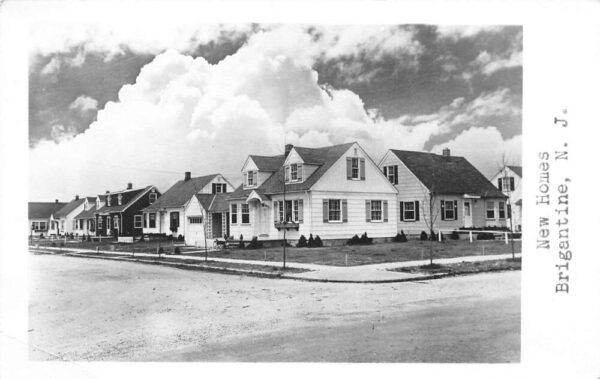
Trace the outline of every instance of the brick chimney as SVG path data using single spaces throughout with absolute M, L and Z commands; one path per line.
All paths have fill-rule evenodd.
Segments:
M 59 202 L 59 200 L 57 199 L 55 199 L 55 203 L 58 204 Z
M 451 153 L 450 149 L 448 148 L 444 148 L 442 154 L 445 157 L 450 157 Z
M 133 189 L 132 188 L 132 183 L 131 182 L 127 184 L 127 190 Z
M 293 147 L 293 144 L 286 144 L 285 147 L 285 157 L 287 157 Z
M 75 200 L 79 200 L 79 195 L 75 195 Z
M 109 194 L 111 192 L 108 190 L 106 190 L 105 194 Z
M 191 178 L 191 172 L 185 172 L 184 181 L 189 181 Z

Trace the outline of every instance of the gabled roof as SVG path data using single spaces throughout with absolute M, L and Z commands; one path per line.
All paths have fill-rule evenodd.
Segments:
M 151 185 L 144 188 L 126 190 L 111 192 L 105 196 L 111 195 L 111 206 L 108 206 L 108 204 L 101 208 L 96 210 L 95 213 L 106 214 L 116 212 L 121 212 L 128 208 L 131 204 L 135 203 L 141 195 L 149 190 L 154 187 Z M 117 197 L 120 193 L 123 197 L 122 205 L 118 205 L 117 201 Z
M 522 177 L 522 166 L 506 166 L 513 171 L 520 177 Z
M 87 199 L 87 201 L 91 203 L 95 203 L 96 199 L 96 197 L 86 197 L 83 199 Z
M 250 157 L 256 165 L 259 171 L 265 171 L 274 172 L 278 170 L 282 165 L 285 160 L 285 155 L 270 156 L 266 156 L 250 155 Z
M 318 148 L 293 147 L 305 163 L 319 166 L 311 175 L 302 182 L 285 185 L 286 192 L 296 192 L 309 190 L 327 171 L 355 142 L 352 142 L 343 144 Z M 284 188 L 284 160 L 281 160 L 277 171 L 262 184 L 260 187 L 244 189 L 242 184 L 229 196 L 230 200 L 246 199 L 254 190 L 260 197 L 283 193 Z
M 453 156 L 444 156 L 431 153 L 400 150 L 389 150 L 395 154 L 428 190 L 433 191 L 439 194 L 452 194 L 461 195 L 465 194 L 476 195 L 483 197 L 500 197 L 502 198 L 507 197 L 501 192 L 472 165 L 463 157 Z
M 90 209 L 86 211 L 86 210 L 83 211 L 76 216 L 75 219 L 88 219 L 95 218 L 96 208 L 96 207 L 94 204 Z
M 192 196 L 200 191 L 215 178 L 218 174 L 209 175 L 200 177 L 192 178 L 188 180 L 180 180 L 171 187 L 152 204 L 144 209 L 143 210 L 144 212 L 149 211 L 157 211 L 162 208 L 183 207 L 192 197 Z
M 75 210 L 77 207 L 84 203 L 85 199 L 86 198 L 78 198 L 80 199 L 75 199 L 68 203 L 58 211 L 55 213 L 55 217 L 58 218 L 65 217 Z
M 28 202 L 28 215 L 29 219 L 48 219 L 58 211 L 62 208 L 67 205 L 67 203 L 59 202 Z
M 196 194 L 196 197 L 204 209 L 210 212 L 227 212 L 229 208 L 227 200 L 228 200 L 230 193 L 220 193 L 216 194 Z

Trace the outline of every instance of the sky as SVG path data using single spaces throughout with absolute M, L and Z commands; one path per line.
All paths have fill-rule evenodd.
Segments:
M 516 26 L 352 25 L 252 24 L 206 24 L 124 29 L 114 25 L 68 24 L 57 25 L 40 23 L 31 30 L 29 89 L 30 199 L 34 201 L 71 200 L 75 195 L 88 196 L 123 189 L 130 181 L 136 188 L 152 184 L 164 191 L 191 170 L 193 177 L 220 172 L 236 185 L 241 182 L 241 167 L 248 154 L 266 155 L 283 153 L 285 142 L 310 148 L 354 141 L 360 143 L 377 163 L 389 148 L 437 152 L 448 146 L 453 154 L 463 156 L 490 178 L 504 161 L 521 165 L 522 121 L 522 27 Z

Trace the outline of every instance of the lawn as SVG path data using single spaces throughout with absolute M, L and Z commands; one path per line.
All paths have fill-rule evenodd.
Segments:
M 462 262 L 458 263 L 441 265 L 437 264 L 411 267 L 406 267 L 390 270 L 393 271 L 427 274 L 447 274 L 454 275 L 469 274 L 483 272 L 488 272 L 510 270 L 521 270 L 521 258 L 516 258 L 515 260 L 509 259 L 487 261 L 475 262 Z
M 288 262 L 309 263 L 338 266 L 351 266 L 392 262 L 397 262 L 429 259 L 430 242 L 410 240 L 404 243 L 384 243 L 362 246 L 340 246 L 316 248 L 300 248 L 290 247 L 286 248 L 286 258 Z M 500 241 L 475 241 L 471 244 L 466 240 L 433 242 L 433 259 L 467 256 L 505 254 L 511 253 L 511 245 Z M 283 247 L 278 248 L 244 249 L 227 249 L 209 252 L 209 257 L 253 260 L 282 261 Z M 521 241 L 515 241 L 515 253 L 521 253 Z M 192 253 L 201 256 L 205 253 Z
M 130 243 L 118 243 L 113 239 L 107 238 L 101 242 L 97 241 L 91 242 L 76 239 L 72 240 L 67 237 L 66 242 L 63 237 L 62 239 L 38 239 L 33 241 L 31 245 L 38 245 L 41 247 L 60 247 L 86 249 L 95 250 L 97 247 L 102 250 L 130 252 L 134 251 L 137 252 L 156 253 L 158 246 L 162 247 L 165 253 L 172 253 L 177 245 L 182 252 L 194 250 L 198 248 L 190 246 L 188 247 L 183 246 L 184 242 L 175 240 L 171 241 L 149 241 Z

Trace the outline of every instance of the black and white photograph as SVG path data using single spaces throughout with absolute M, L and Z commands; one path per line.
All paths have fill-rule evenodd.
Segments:
M 479 369 L 502 368 L 493 375 L 528 376 L 524 370 L 540 363 L 544 350 L 555 355 L 560 341 L 545 344 L 530 312 L 536 301 L 564 312 L 571 306 L 558 307 L 556 298 L 585 298 L 574 290 L 589 277 L 573 270 L 586 245 L 576 245 L 572 218 L 578 219 L 572 195 L 583 187 L 571 161 L 578 151 L 572 129 L 578 118 L 576 104 L 526 96 L 526 90 L 543 81 L 539 68 L 544 44 L 525 43 L 540 36 L 532 19 L 506 16 L 478 22 L 475 17 L 422 18 L 373 16 L 377 9 L 402 9 L 401 4 L 349 6 L 357 14 L 365 8 L 367 19 L 337 17 L 311 22 L 291 16 L 298 5 L 243 4 L 233 12 L 226 4 L 155 2 L 151 18 L 131 19 L 126 11 L 143 8 L 143 0 L 125 5 L 82 2 L 70 8 L 67 1 L 35 9 L 25 25 L 7 22 L 0 32 L 22 30 L 21 43 L 10 42 L 0 49 L 2 82 L 15 88 L 14 99 L 2 90 L 2 110 L 14 108 L 2 118 L 3 218 L 10 218 L 9 202 L 20 218 L 2 224 L 3 254 L 18 255 L 24 267 L 7 275 L 23 284 L 16 296 L 24 316 L 4 319 L 1 365 L 11 353 L 29 369 L 6 371 L 7 377 L 30 377 L 34 365 L 62 364 L 68 377 L 98 377 L 92 363 L 132 363 L 129 376 L 140 363 L 192 364 L 222 363 L 244 372 L 238 363 L 419 364 L 483 365 Z M 590 358 L 600 353 L 584 337 L 578 359 L 581 377 L 599 377 Z M 582 317 L 578 329 L 599 314 L 596 301 Z M 323 15 L 343 2 L 307 5 Z M 2 7 L 5 15 L 40 4 L 34 1 L 25 7 Z M 9 186 L 23 201 L 8 201 Z M 597 324 L 588 337 L 600 335 Z M 535 88 L 551 97 L 549 88 Z

